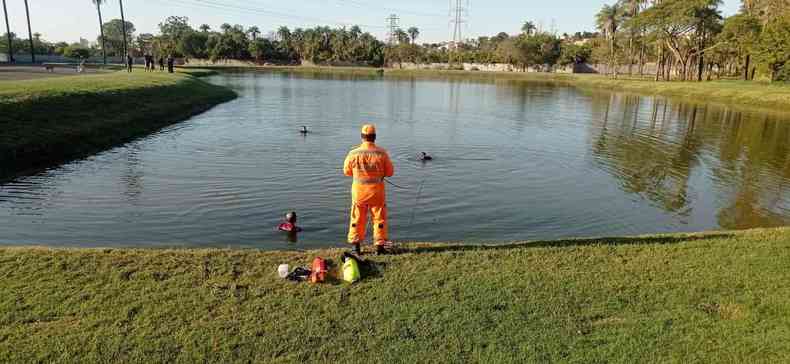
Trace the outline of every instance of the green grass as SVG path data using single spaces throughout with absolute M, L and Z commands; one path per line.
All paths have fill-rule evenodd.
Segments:
M 275 276 L 279 263 L 306 264 L 316 255 L 337 259 L 341 251 L 263 252 L 252 250 L 167 250 L 0 248 L 0 362 L 328 362 L 332 363 L 447 362 L 575 362 L 580 363 L 699 362 L 789 362 L 790 356 L 790 228 L 738 232 L 530 243 L 500 247 L 411 244 L 402 255 L 370 258 L 371 267 L 363 281 L 352 286 L 335 282 L 319 285 L 285 282 Z
M 140 71 L 132 73 L 119 72 L 103 74 L 21 81 L 0 81 L 0 181 L 28 171 L 33 171 L 65 161 L 86 156 L 150 133 L 165 126 L 182 120 L 236 97 L 234 92 L 226 88 L 209 84 L 186 74 L 146 73 Z

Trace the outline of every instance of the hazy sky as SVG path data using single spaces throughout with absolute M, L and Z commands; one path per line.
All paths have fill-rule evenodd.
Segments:
M 420 42 L 436 42 L 446 40 L 450 35 L 449 16 L 449 0 L 411 0 L 389 1 L 364 0 L 152 0 L 124 0 L 126 18 L 137 26 L 137 33 L 157 33 L 157 24 L 170 15 L 188 16 L 193 27 L 206 23 L 217 29 L 221 23 L 241 24 L 245 26 L 257 25 L 265 34 L 284 24 L 292 28 L 319 25 L 360 24 L 363 29 L 383 38 L 386 32 L 385 19 L 391 13 L 398 14 L 402 28 L 417 26 L 422 32 Z M 550 31 L 553 25 L 559 33 L 593 30 L 593 16 L 603 4 L 615 1 L 595 0 L 472 0 L 464 36 L 492 35 L 502 31 L 516 34 L 524 21 L 530 20 Z M 95 40 L 98 33 L 98 19 L 95 7 L 90 0 L 29 0 L 33 32 L 42 33 L 45 40 L 76 42 L 80 37 Z M 27 32 L 23 0 L 6 0 L 12 31 L 26 38 Z M 109 0 L 102 8 L 104 20 L 120 17 L 118 0 Z M 725 0 L 723 9 L 726 16 L 736 12 L 740 4 L 739 0 Z M 0 32 L 5 34 L 5 22 L 1 20 L 3 27 Z

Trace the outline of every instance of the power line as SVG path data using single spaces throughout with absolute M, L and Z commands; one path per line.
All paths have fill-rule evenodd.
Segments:
M 192 7 L 197 6 L 217 10 L 221 10 L 235 14 L 242 14 L 246 15 L 253 13 L 279 19 L 290 20 L 297 20 L 313 22 L 317 24 L 325 24 L 325 23 L 342 25 L 344 26 L 357 25 L 361 27 L 383 29 L 387 27 L 373 25 L 361 24 L 309 17 L 281 12 L 273 11 L 254 7 L 242 6 L 233 4 L 221 3 L 208 0 L 152 0 L 154 1 L 172 6 L 174 3 L 186 7 Z
M 334 0 L 339 3 L 343 3 L 354 6 L 360 8 L 365 8 L 388 11 L 395 13 L 426 17 L 444 17 L 444 15 L 439 13 L 419 12 L 400 8 L 386 7 L 381 7 L 373 5 L 369 5 L 355 0 Z

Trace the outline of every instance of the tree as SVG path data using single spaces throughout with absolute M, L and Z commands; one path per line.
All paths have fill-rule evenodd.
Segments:
M 537 29 L 535 25 L 532 21 L 526 21 L 522 26 L 521 31 L 525 34 L 529 36 L 530 35 Z
M 416 27 L 410 27 L 407 31 L 411 39 L 411 43 L 416 45 L 416 41 L 420 33 L 419 29 Z
M 128 30 L 126 26 L 127 23 L 125 19 L 123 3 L 122 0 L 119 0 L 119 4 L 121 17 L 122 30 L 123 38 L 123 47 L 121 56 L 124 57 L 129 54 L 128 48 L 128 44 L 127 40 L 131 37 L 128 33 Z
M 163 45 L 169 52 L 174 51 L 177 45 L 182 39 L 187 34 L 194 32 L 194 31 L 189 24 L 189 20 L 187 17 L 171 16 L 166 18 L 164 22 L 159 24 Z
M 104 38 L 104 43 L 108 51 L 107 53 L 117 56 L 124 56 L 123 52 L 125 48 L 125 39 L 131 39 L 136 29 L 133 23 L 127 21 L 124 26 L 122 19 L 113 19 L 110 21 L 103 24 L 102 31 Z M 123 33 L 125 28 L 126 34 Z
M 103 5 L 106 0 L 92 0 L 92 2 L 96 7 L 98 14 L 100 29 L 100 40 L 104 62 L 104 64 L 107 64 L 107 57 L 105 43 L 105 39 L 103 23 L 101 11 L 101 5 Z
M 409 34 L 401 29 L 397 29 L 395 32 L 396 39 L 397 39 L 399 44 L 408 44 L 411 38 L 410 38 Z
M 72 46 L 68 46 L 64 48 L 63 52 L 63 56 L 68 58 L 79 59 L 86 59 L 90 57 L 90 50 L 77 45 Z
M 741 13 L 730 17 L 725 20 L 721 34 L 719 36 L 719 41 L 725 45 L 721 48 L 728 48 L 735 57 L 743 58 L 743 69 L 742 74 L 744 80 L 750 80 L 749 72 L 751 64 L 751 55 L 758 42 L 762 26 L 758 18 L 748 13 Z
M 619 3 L 615 3 L 614 5 L 604 5 L 602 9 L 596 14 L 596 25 L 608 41 L 609 49 L 609 68 L 615 78 L 617 77 L 617 72 L 615 63 L 617 48 L 617 35 L 622 19 L 622 9 Z
M 564 66 L 585 63 L 592 55 L 592 45 L 589 43 L 578 45 L 571 43 L 566 43 L 562 45 L 560 57 L 558 61 L 559 64 Z
M 785 16 L 790 16 L 790 0 L 743 0 L 742 5 L 742 9 L 745 13 L 760 19 L 761 23 L 764 25 L 777 18 Z
M 689 75 L 691 60 L 696 57 L 700 61 L 707 50 L 708 43 L 713 37 L 717 31 L 721 17 L 718 11 L 720 0 L 662 0 L 661 2 L 646 10 L 639 15 L 637 21 L 652 33 L 662 52 L 664 47 L 670 50 L 671 54 L 680 66 L 678 72 L 682 80 L 686 80 Z M 672 73 L 667 70 L 666 74 Z
M 261 33 L 260 29 L 256 26 L 251 26 L 253 27 L 248 28 L 247 33 L 251 36 L 253 41 L 257 40 L 257 36 Z
M 8 18 L 8 14 L 6 4 L 6 0 L 2 0 L 3 2 L 3 7 L 6 26 L 7 52 L 9 55 L 9 61 L 13 63 L 14 61 L 13 33 L 10 30 L 10 26 Z
M 31 26 L 29 9 L 27 0 L 24 0 L 25 8 L 26 12 L 28 29 L 29 37 L 30 49 L 32 61 L 34 63 L 36 62 L 35 57 L 35 49 L 33 41 L 32 29 Z
M 201 24 L 199 28 L 201 32 L 206 33 L 208 33 L 210 31 L 211 27 L 207 24 Z
M 756 55 L 757 59 L 769 69 L 771 81 L 784 80 L 790 80 L 790 17 L 778 17 L 768 22 L 765 27 L 760 37 Z
M 205 32 L 197 32 L 193 31 L 182 36 L 176 46 L 177 52 L 187 57 L 196 58 L 205 58 L 208 56 L 207 51 L 207 43 L 210 36 Z

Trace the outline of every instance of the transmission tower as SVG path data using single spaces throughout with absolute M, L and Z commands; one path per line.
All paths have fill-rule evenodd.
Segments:
M 388 31 L 389 30 L 387 42 L 390 46 L 396 45 L 399 40 L 397 36 L 397 32 L 399 28 L 399 17 L 395 14 L 391 14 L 387 19 L 386 17 Z
M 461 53 L 457 51 L 464 40 L 463 35 L 464 24 L 467 24 L 467 18 L 469 14 L 470 0 L 450 0 L 450 23 L 453 27 L 452 34 L 452 39 L 449 45 L 451 55 L 450 58 L 450 63 L 452 63 L 452 54 L 456 53 L 459 57 Z

